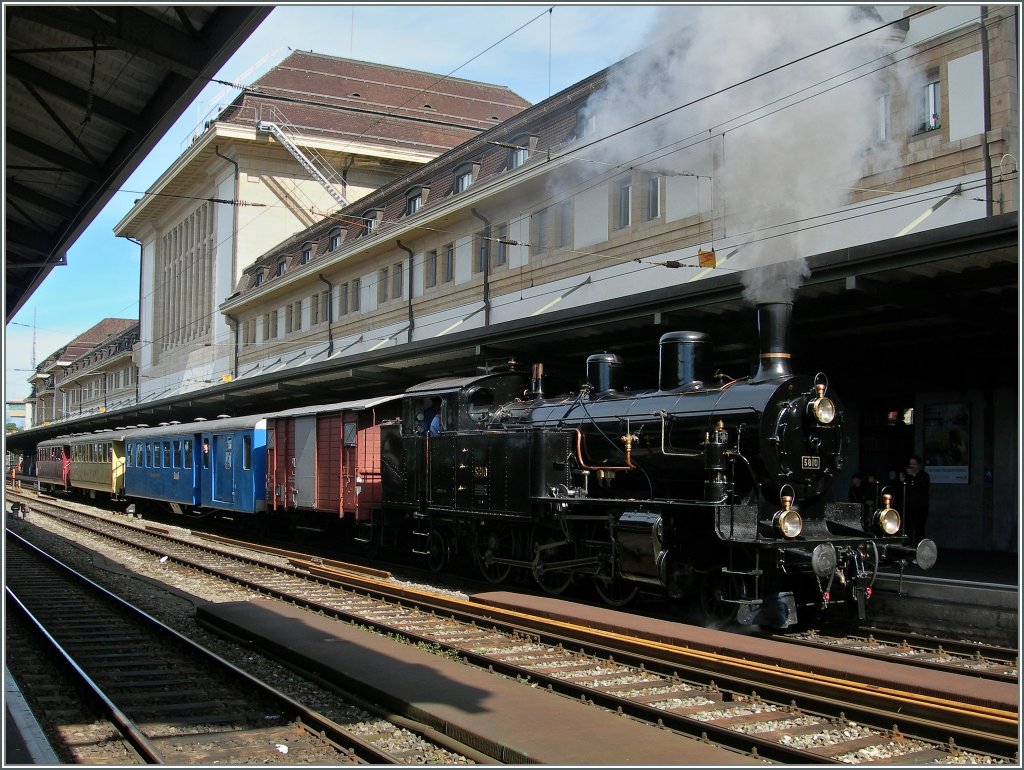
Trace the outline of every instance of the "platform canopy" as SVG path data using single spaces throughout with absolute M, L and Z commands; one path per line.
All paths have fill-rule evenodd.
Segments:
M 54 268 L 66 264 L 68 250 L 157 143 L 225 63 L 271 11 L 273 6 L 61 5 L 5 4 L 5 315 L 8 323 Z

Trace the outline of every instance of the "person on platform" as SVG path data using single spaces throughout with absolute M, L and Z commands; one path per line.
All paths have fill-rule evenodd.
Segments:
M 864 507 L 866 502 L 865 493 L 866 492 L 863 481 L 863 477 L 861 473 L 855 473 L 852 477 L 848 495 L 849 502 L 857 503 Z
M 929 510 L 930 476 L 924 469 L 920 456 L 914 454 L 909 458 L 907 468 L 898 475 L 901 483 L 903 513 L 905 520 L 904 530 L 908 536 L 912 544 L 920 542 L 925 536 L 926 526 Z

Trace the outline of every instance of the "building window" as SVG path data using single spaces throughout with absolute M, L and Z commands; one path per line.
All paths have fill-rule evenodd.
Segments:
M 377 290 L 378 304 L 382 304 L 388 300 L 389 278 L 389 267 L 383 267 L 379 269 Z
M 648 220 L 653 220 L 660 217 L 661 176 L 650 176 L 647 181 L 646 211 Z
M 313 252 L 311 243 L 307 243 L 303 245 L 301 252 L 301 263 L 305 264 L 311 261 Z
M 285 274 L 287 267 L 286 261 L 282 260 L 277 264 L 276 275 L 281 276 Z
M 406 201 L 406 215 L 412 215 L 419 211 L 422 206 L 422 194 L 417 193 L 408 197 Z
M 876 141 L 879 143 L 885 143 L 889 141 L 890 137 L 891 103 L 889 94 L 882 94 L 876 98 Z
M 941 127 L 941 120 L 940 83 L 937 74 L 930 78 L 924 89 L 923 98 L 923 120 L 921 130 L 925 131 L 937 129 Z
M 256 273 L 254 285 L 259 287 L 263 283 L 264 275 L 262 271 Z
M 437 250 L 427 252 L 424 263 L 424 288 L 435 288 L 437 281 Z
M 508 225 L 503 223 L 498 225 L 495 229 L 496 236 L 492 251 L 494 255 L 494 265 L 498 267 L 506 265 L 508 260 Z
M 404 273 L 402 263 L 394 263 L 392 270 L 392 282 L 391 293 L 392 299 L 400 299 L 403 295 L 403 277 Z
M 576 120 L 576 128 L 575 132 L 577 138 L 583 138 L 591 136 L 596 133 L 596 116 L 592 115 L 587 115 L 582 109 L 577 113 Z
M 264 315 L 264 321 L 265 339 L 276 339 L 278 335 L 278 314 L 277 309 Z
M 342 233 L 340 229 L 331 230 L 329 237 L 329 251 L 333 252 L 340 248 L 342 240 Z
M 531 254 L 537 255 L 546 253 L 548 249 L 548 209 L 543 209 L 534 213 L 531 217 Z
M 454 192 L 457 194 L 465 191 L 472 185 L 473 179 L 473 170 L 471 166 L 463 166 L 456 170 L 455 175 Z
M 454 244 L 447 244 L 443 247 L 442 256 L 442 272 L 441 281 L 444 283 L 452 282 L 454 278 Z
M 314 326 L 320 323 L 320 308 L 319 293 L 314 293 L 310 298 L 310 303 L 309 307 L 310 311 L 310 327 Z
M 571 246 L 572 240 L 572 213 L 571 202 L 565 201 L 558 205 L 558 248 L 567 248 Z
M 285 308 L 285 328 L 286 334 L 297 332 L 302 330 L 301 315 L 301 301 L 287 304 Z
M 525 164 L 529 156 L 529 148 L 520 146 L 509 150 L 509 169 L 515 169 Z
M 361 278 L 356 278 L 351 283 L 352 287 L 351 298 L 351 308 L 352 312 L 359 312 L 361 305 Z
M 342 284 L 338 287 L 339 305 L 339 317 L 343 316 L 348 314 L 349 307 L 348 291 L 349 287 L 347 282 Z M 329 320 L 326 317 L 325 315 L 325 320 Z
M 366 236 L 373 234 L 378 227 L 380 221 L 379 217 L 381 212 L 378 210 L 372 210 L 367 212 L 366 212 L 363 218 L 363 235 Z
M 629 180 L 620 183 L 617 191 L 618 203 L 618 210 L 617 223 L 618 229 L 629 227 L 631 223 L 632 191 L 632 186 Z

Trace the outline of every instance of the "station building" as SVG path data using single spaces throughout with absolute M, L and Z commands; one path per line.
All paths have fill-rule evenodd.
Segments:
M 108 317 L 48 356 L 40 363 L 29 379 L 32 389 L 27 402 L 31 407 L 33 425 L 47 425 L 133 405 L 137 402 L 136 387 L 137 371 L 132 359 L 133 348 L 138 339 L 138 320 Z
M 228 317 L 219 308 L 251 263 L 269 247 L 321 221 L 324 216 L 411 172 L 441 154 L 525 109 L 530 104 L 505 87 L 452 78 L 393 67 L 296 51 L 246 89 L 226 108 L 208 120 L 182 155 L 161 176 L 117 226 L 114 233 L 141 243 L 140 338 L 134 355 L 140 378 L 139 397 L 143 401 L 204 388 L 230 374 L 234 334 Z
M 630 389 L 657 388 L 658 335 L 687 328 L 712 332 L 716 364 L 729 376 L 746 376 L 758 353 L 753 308 L 760 301 L 793 302 L 792 367 L 826 372 L 845 402 L 849 464 L 834 488 L 842 498 L 854 471 L 872 472 L 883 482 L 917 453 L 934 476 L 928 534 L 944 547 L 1015 551 L 1019 534 L 1018 370 L 1019 19 L 1008 6 L 800 8 L 778 42 L 793 45 L 793 62 L 822 46 L 838 28 L 845 43 L 814 57 L 811 67 L 759 68 L 757 45 L 733 38 L 731 62 L 752 55 L 745 79 L 715 63 L 730 9 L 708 9 L 674 34 L 666 34 L 637 54 L 533 106 L 509 110 L 484 130 L 386 178 L 382 171 L 355 192 L 357 161 L 341 185 L 293 167 L 288 183 L 250 180 L 274 157 L 288 164 L 287 139 L 261 128 L 259 112 L 214 123 L 200 150 L 186 154 L 119 225 L 116 233 L 142 241 L 143 309 L 138 365 L 147 379 L 134 413 L 194 415 L 338 400 L 351 393 L 397 393 L 419 380 L 493 364 L 545 362 L 551 393 L 580 387 L 587 354 L 609 350 L 624 356 Z M 217 199 L 249 203 L 283 201 L 282 188 L 319 201 L 303 210 L 327 212 L 311 220 L 279 210 L 294 230 L 286 237 L 266 238 L 251 206 L 162 202 L 155 193 L 193 178 Z M 750 7 L 745 14 L 778 13 L 779 9 Z M 186 275 L 204 264 L 198 282 Z

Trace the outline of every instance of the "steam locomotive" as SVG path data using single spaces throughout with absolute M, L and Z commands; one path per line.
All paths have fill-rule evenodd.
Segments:
M 759 305 L 760 363 L 754 376 L 735 380 L 707 373 L 710 340 L 701 332 L 675 332 L 661 336 L 658 389 L 633 393 L 622 390 L 623 362 L 615 354 L 597 354 L 587 360 L 587 383 L 576 393 L 552 399 L 543 397 L 543 369 L 535 364 L 531 377 L 515 371 L 488 371 L 473 377 L 428 381 L 404 393 L 401 418 L 381 426 L 381 470 L 384 508 L 414 521 L 415 549 L 439 572 L 457 557 L 470 557 L 493 583 L 504 583 L 515 570 L 529 572 L 543 589 L 557 595 L 579 580 L 589 580 L 608 604 L 625 605 L 641 591 L 698 599 L 708 619 L 780 627 L 796 624 L 799 608 L 818 610 L 843 603 L 863 618 L 878 568 L 912 561 L 928 570 L 938 555 L 932 540 L 909 545 L 887 492 L 879 509 L 866 513 L 860 504 L 830 501 L 830 482 L 842 465 L 842 406 L 823 375 L 794 375 L 789 371 L 788 334 L 791 304 Z M 429 436 L 422 422 L 427 405 L 440 399 L 444 432 Z
M 588 581 L 608 605 L 623 606 L 643 592 L 699 608 L 705 622 L 790 627 L 801 614 L 843 604 L 864 620 L 876 573 L 882 565 L 932 567 L 938 554 L 932 540 L 909 543 L 886 489 L 877 510 L 831 500 L 830 483 L 842 466 L 842 404 L 823 375 L 792 375 L 788 366 L 789 303 L 759 305 L 760 362 L 754 376 L 735 380 L 709 372 L 711 340 L 701 332 L 673 332 L 660 337 L 658 388 L 635 393 L 622 389 L 623 361 L 614 353 L 588 358 L 586 384 L 576 393 L 546 399 L 542 364 L 529 375 L 509 367 L 417 384 L 402 393 L 256 415 L 118 429 L 56 437 L 37 446 L 38 485 L 190 517 L 209 516 L 264 525 L 283 519 L 294 532 L 325 539 L 331 532 L 372 551 L 384 545 L 423 559 L 436 572 L 468 565 L 496 584 L 527 578 L 555 596 Z M 427 430 L 437 404 L 440 428 Z

